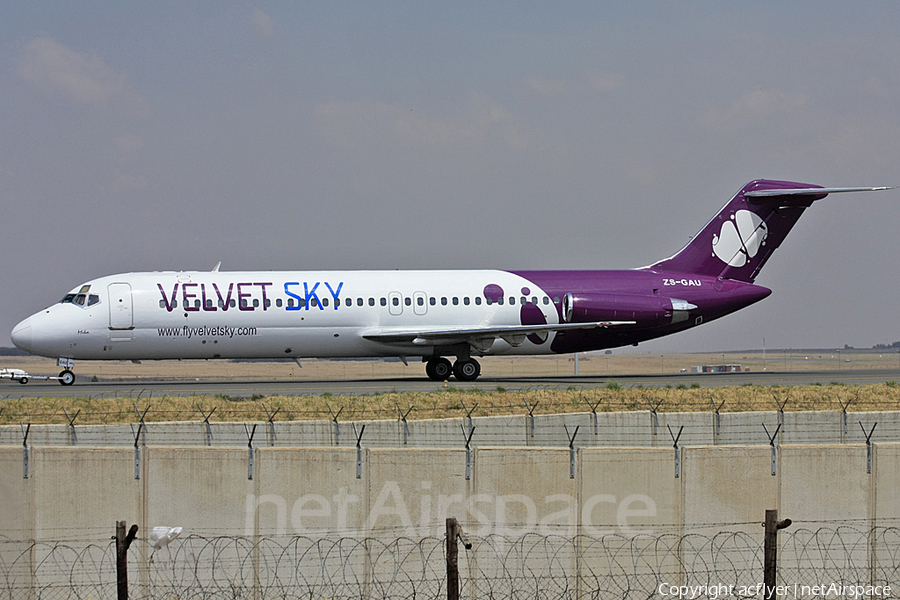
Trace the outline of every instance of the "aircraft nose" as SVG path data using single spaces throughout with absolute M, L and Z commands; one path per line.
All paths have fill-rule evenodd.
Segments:
M 33 339 L 32 332 L 31 317 L 29 317 L 17 324 L 14 328 L 11 334 L 11 339 L 16 347 L 26 352 L 31 352 Z

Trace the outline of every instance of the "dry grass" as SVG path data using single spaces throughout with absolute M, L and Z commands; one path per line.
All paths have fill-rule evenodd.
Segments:
M 526 405 L 534 408 L 535 414 L 586 412 L 595 404 L 597 412 L 647 410 L 652 403 L 661 412 L 702 411 L 711 410 L 713 401 L 725 412 L 777 410 L 781 402 L 787 411 L 841 410 L 841 401 L 855 411 L 900 410 L 900 386 L 893 383 L 856 386 L 843 385 L 778 387 L 754 386 L 684 389 L 670 388 L 622 388 L 612 382 L 605 387 L 586 390 L 464 391 L 450 387 L 432 392 L 389 393 L 360 396 L 273 396 L 248 398 L 210 397 L 171 397 L 134 400 L 130 398 L 38 398 L 3 401 L 0 423 L 66 423 L 65 411 L 71 416 L 78 412 L 77 424 L 137 422 L 135 406 L 142 411 L 149 408 L 145 421 L 195 421 L 201 419 L 198 403 L 206 413 L 215 408 L 212 421 L 266 421 L 268 412 L 278 411 L 276 420 L 331 419 L 329 407 L 336 412 L 343 409 L 339 420 L 398 419 L 398 406 L 405 412 L 411 408 L 409 420 L 466 416 L 463 404 L 470 409 L 477 406 L 472 416 L 518 415 L 527 414 Z
M 252 398 L 200 397 L 128 398 L 37 398 L 0 400 L 0 423 L 67 423 L 64 413 L 77 414 L 77 424 L 136 422 L 135 403 L 142 412 L 149 406 L 146 421 L 200 420 L 198 403 L 207 413 L 214 408 L 213 421 L 266 421 L 268 412 L 278 411 L 276 420 L 331 419 L 331 411 L 343 409 L 340 420 L 397 419 L 399 406 L 404 412 L 412 407 L 409 419 L 460 417 L 477 404 L 473 416 L 527 414 L 526 405 L 535 407 L 536 414 L 588 411 L 591 404 L 599 411 L 647 410 L 653 404 L 662 412 L 711 410 L 713 400 L 724 411 L 776 410 L 780 401 L 788 411 L 841 410 L 841 403 L 852 402 L 851 410 L 900 410 L 900 387 L 893 382 L 877 385 L 850 386 L 844 385 L 782 387 L 752 386 L 686 389 L 620 387 L 614 381 L 604 387 L 588 390 L 472 391 L 447 388 L 432 392 L 389 393 L 360 396 L 256 396 Z M 412 360 L 407 367 L 400 362 L 307 360 L 302 369 L 292 362 L 150 361 L 138 365 L 128 362 L 78 362 L 78 376 L 138 383 L 152 379 L 257 380 L 309 380 L 423 377 L 423 365 Z M 654 354 L 618 351 L 614 354 L 584 354 L 579 361 L 580 374 L 611 376 L 640 373 L 677 373 L 695 364 L 739 364 L 750 371 L 768 370 L 897 369 L 900 359 L 898 353 L 854 352 L 769 352 L 764 358 L 762 353 Z M 498 377 L 571 375 L 575 369 L 572 356 L 542 357 L 487 357 L 482 359 L 483 373 Z M 54 361 L 31 357 L 4 357 L 0 366 L 21 368 L 33 374 L 57 373 Z M 0 386 L 18 384 L 5 381 Z

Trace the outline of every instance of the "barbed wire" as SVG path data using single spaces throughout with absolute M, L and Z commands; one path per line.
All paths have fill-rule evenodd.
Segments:
M 612 446 L 669 446 L 669 426 L 676 433 L 684 425 L 680 445 L 770 445 L 770 435 L 777 430 L 776 444 L 797 444 L 876 443 L 900 441 L 900 411 L 859 412 L 823 411 L 800 412 L 784 411 L 715 413 L 709 412 L 672 412 L 666 413 L 606 412 L 596 414 L 582 411 L 553 414 L 473 417 L 471 423 L 465 416 L 438 420 L 353 420 L 352 414 L 329 420 L 209 421 L 196 419 L 187 421 L 104 424 L 82 424 L 74 417 L 69 424 L 0 425 L 0 445 L 21 446 L 26 440 L 30 446 L 133 446 L 136 442 L 142 445 L 227 446 L 245 447 L 249 440 L 255 447 L 354 446 L 358 441 L 352 431 L 360 424 L 366 425 L 365 434 L 359 441 L 363 447 L 465 447 L 467 436 L 462 433 L 474 425 L 476 430 L 471 439 L 471 446 L 569 446 L 570 440 L 575 447 Z M 580 426 L 577 437 L 570 439 L 575 426 Z M 251 440 L 247 434 L 256 426 L 255 437 Z
M 139 599 L 162 598 L 196 599 L 219 598 L 344 599 L 442 598 L 446 596 L 446 545 L 443 537 L 280 537 L 204 536 L 190 535 L 154 552 L 147 546 L 129 552 L 129 597 Z M 659 594 L 660 585 L 731 586 L 731 597 L 752 597 L 763 572 L 762 535 L 753 529 L 738 528 L 719 532 L 625 536 L 617 533 L 599 536 L 574 535 L 469 536 L 474 546 L 459 557 L 461 597 L 554 600 L 581 598 L 648 598 Z M 866 527 L 839 524 L 780 532 L 779 582 L 786 584 L 896 585 L 900 577 L 900 527 Z M 0 539 L 0 597 L 11 600 L 40 599 L 112 600 L 116 595 L 115 545 L 109 542 L 72 543 Z

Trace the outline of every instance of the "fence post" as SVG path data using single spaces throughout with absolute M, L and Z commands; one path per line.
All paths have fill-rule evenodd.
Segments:
M 580 427 L 581 426 L 576 426 L 573 433 L 570 435 L 567 425 L 564 425 L 569 443 L 570 465 L 570 479 L 575 479 L 575 471 L 576 453 L 574 445 L 574 441 Z
M 198 402 L 197 407 L 203 417 L 205 425 L 206 432 L 207 446 L 211 446 L 212 438 L 211 425 L 210 427 L 209 419 L 218 407 L 214 407 L 207 415 Z
M 29 423 L 26 428 L 25 423 L 20 423 L 23 437 L 23 479 L 29 479 L 29 450 L 27 442 L 30 431 L 31 423 Z
M 146 447 L 146 442 L 147 426 L 145 422 L 145 416 L 149 411 L 151 407 L 149 403 L 143 413 L 138 409 L 136 402 L 133 405 L 140 424 L 139 432 L 141 433 L 141 445 Z
M 357 431 L 356 423 L 353 423 L 353 428 L 356 435 L 356 446 L 357 456 L 356 475 L 356 479 L 361 479 L 362 471 L 362 456 L 361 439 L 364 433 L 366 425 L 363 424 L 361 429 Z
M 135 435 L 133 424 L 131 425 L 134 438 L 134 480 L 140 480 L 140 450 L 139 443 L 144 425 L 143 420 L 139 425 Z
M 714 409 L 713 434 L 713 444 L 717 446 L 719 437 L 721 424 L 720 419 L 720 410 L 725 404 L 727 399 L 722 401 L 718 406 L 715 401 L 714 395 L 710 395 L 710 401 Z
M 792 522 L 789 518 L 778 522 L 778 512 L 776 508 L 771 510 L 766 510 L 763 526 L 765 527 L 764 550 L 764 596 L 765 600 L 773 600 L 777 598 L 776 593 L 777 563 L 777 531 L 789 527 Z
M 679 429 L 677 436 L 673 433 L 671 428 L 667 423 L 667 428 L 673 441 L 673 445 L 675 452 L 675 478 L 680 478 L 680 449 L 678 445 L 679 440 L 684 428 L 683 424 Z
M 533 439 L 535 434 L 534 410 L 538 405 L 540 401 L 536 401 L 532 406 L 523 397 L 523 402 L 528 410 L 529 416 L 530 432 L 529 437 Z
M 467 425 L 470 433 L 474 428 L 472 417 L 472 413 L 477 409 L 478 404 L 476 402 L 473 406 L 471 410 L 467 408 L 464 401 L 461 401 L 462 407 L 466 413 Z M 464 435 L 467 435 L 464 431 Z
M 274 412 L 270 413 L 268 409 L 265 404 L 261 403 L 267 415 L 268 432 L 269 440 L 269 446 L 272 447 L 275 445 L 276 435 L 274 423 L 274 419 L 280 410 L 280 407 L 276 408 Z
M 74 422 L 77 418 L 80 413 L 80 409 L 76 411 L 74 415 L 70 417 L 68 413 L 64 407 L 63 411 L 67 420 L 69 424 L 69 429 L 70 445 L 77 445 L 77 437 Z
M 779 429 L 784 429 L 784 409 L 789 400 L 789 395 L 785 397 L 784 402 L 781 402 L 773 392 L 773 398 L 774 398 L 779 410 Z M 782 442 L 784 437 L 784 434 L 782 434 Z M 779 431 L 776 430 L 776 436 Z
M 336 414 L 327 402 L 326 404 L 331 414 L 334 427 L 334 446 L 340 446 L 339 437 L 339 429 L 338 418 L 344 409 L 343 405 Z
M 656 444 L 656 438 L 658 430 L 658 409 L 665 400 L 665 398 L 662 399 L 654 405 L 646 395 L 644 398 L 647 402 L 650 408 L 651 414 L 651 432 L 654 447 Z
M 257 424 L 253 424 L 252 431 L 245 422 L 244 426 L 245 432 L 248 439 L 248 480 L 253 480 L 254 458 L 254 449 L 252 444 L 257 426 Z
M 117 521 L 116 526 L 116 534 L 114 538 L 116 542 L 116 560 L 117 582 L 117 596 L 118 600 L 128 600 L 128 595 L 127 554 L 128 549 L 135 538 L 139 525 L 133 524 L 126 535 L 125 529 L 126 521 Z
M 591 409 L 592 415 L 592 427 L 593 435 L 596 436 L 598 435 L 598 419 L 596 409 L 603 400 L 603 397 L 594 404 L 591 404 L 586 398 L 582 398 L 588 405 Z
M 774 476 L 776 475 L 776 471 L 777 453 L 776 447 L 775 440 L 781 427 L 781 424 L 778 425 L 774 433 L 770 434 L 765 424 L 763 422 L 762 426 L 763 426 L 770 443 L 771 449 L 771 475 Z
M 466 459 L 466 465 L 465 480 L 470 480 L 471 476 L 471 448 L 470 443 L 475 429 L 474 425 L 471 429 L 467 435 L 464 428 L 460 424 L 463 435 L 465 439 Z
M 447 596 L 448 600 L 459 600 L 458 546 L 457 539 L 461 539 L 466 549 L 471 549 L 472 545 L 466 537 L 456 518 L 450 516 L 446 521 L 447 565 Z
M 865 428 L 859 420 L 860 426 L 866 439 L 867 455 L 867 474 L 872 474 L 872 468 L 873 458 L 872 449 L 871 438 L 877 425 L 876 421 L 870 431 L 866 432 Z
M 409 431 L 407 418 L 414 406 L 409 406 L 408 410 L 404 413 L 401 409 L 398 403 L 395 401 L 398 412 L 403 425 L 403 444 L 405 447 L 408 443 L 408 439 Z

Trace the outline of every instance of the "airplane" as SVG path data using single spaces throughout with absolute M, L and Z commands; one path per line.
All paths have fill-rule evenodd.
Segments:
M 295 359 L 327 357 L 378 357 L 421 358 L 430 380 L 475 381 L 482 372 L 477 357 L 493 355 L 530 355 L 575 353 L 627 346 L 693 328 L 754 304 L 768 296 L 772 291 L 753 282 L 807 207 L 830 194 L 894 189 L 887 187 L 826 188 L 812 184 L 759 179 L 744 185 L 682 250 L 649 266 L 624 270 L 578 270 L 532 271 L 480 270 L 219 272 L 162 272 L 127 273 L 98 278 L 74 288 L 57 303 L 19 322 L 10 335 L 15 346 L 29 353 L 59 359 L 61 385 L 74 384 L 73 360 L 230 359 Z

